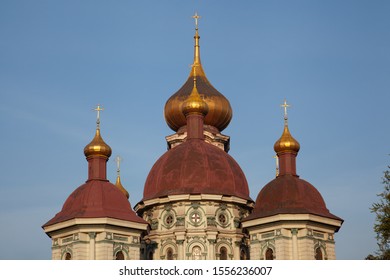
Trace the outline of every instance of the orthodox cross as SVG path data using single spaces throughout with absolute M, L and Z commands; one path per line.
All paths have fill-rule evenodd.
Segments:
M 287 103 L 286 99 L 284 99 L 284 103 L 280 105 L 280 106 L 284 108 L 284 122 L 287 127 L 288 123 L 287 123 L 288 121 L 287 108 L 292 106 L 288 104 Z
M 117 173 L 119 177 L 120 174 L 120 165 L 123 160 L 119 155 L 117 157 L 116 155 L 115 161 L 117 165 Z
M 99 129 L 100 119 L 100 111 L 102 111 L 105 109 L 101 107 L 100 107 L 99 103 L 96 108 L 92 110 L 97 111 L 97 125 Z
M 198 30 L 198 19 L 202 17 L 198 15 L 196 11 L 194 16 L 191 17 L 195 19 L 196 30 L 197 28 Z
M 287 117 L 287 108 L 291 106 L 292 105 L 287 104 L 287 103 L 286 99 L 285 99 L 283 104 L 279 105 L 284 108 L 284 115 L 286 119 Z

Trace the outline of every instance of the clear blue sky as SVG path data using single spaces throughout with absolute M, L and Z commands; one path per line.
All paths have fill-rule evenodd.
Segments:
M 339 259 L 362 259 L 377 249 L 373 226 L 375 216 L 368 210 L 383 188 L 381 182 L 382 172 L 389 166 L 390 140 L 389 119 L 390 85 L 390 1 L 317 1 L 313 0 L 301 1 L 106 1 L 2 0 L 0 4 L 0 171 L 0 259 L 49 259 L 51 255 L 51 242 L 40 227 L 58 212 L 69 194 L 87 179 L 87 166 L 82 148 L 94 137 L 96 115 L 91 109 L 99 103 L 105 108 L 101 118 L 102 137 L 113 148 L 113 155 L 108 164 L 108 177 L 113 182 L 116 175 L 114 157 L 119 154 L 124 160 L 122 164 L 122 182 L 129 192 L 132 206 L 141 199 L 145 180 L 152 165 L 166 150 L 165 136 L 173 133 L 163 119 L 164 102 L 186 81 L 193 56 L 194 21 L 191 17 L 196 10 L 202 17 L 199 22 L 202 64 L 211 83 L 230 100 L 234 113 L 232 122 L 223 133 L 231 136 L 231 154 L 241 166 L 247 177 L 252 198 L 256 199 L 259 190 L 274 177 L 275 169 L 273 144 L 280 137 L 283 127 L 283 112 L 279 106 L 285 98 L 292 104 L 289 114 L 290 132 L 302 145 L 297 160 L 297 171 L 302 178 L 312 183 L 322 194 L 330 211 L 346 220 L 336 237 L 336 254 Z

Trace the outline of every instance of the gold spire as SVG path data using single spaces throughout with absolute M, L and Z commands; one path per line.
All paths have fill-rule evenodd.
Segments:
M 93 139 L 89 144 L 85 146 L 84 151 L 84 153 L 87 158 L 87 159 L 92 156 L 98 156 L 105 157 L 108 159 L 111 155 L 112 151 L 110 146 L 105 143 L 101 136 L 100 131 L 100 112 L 104 110 L 100 105 L 96 105 L 98 106 L 93 110 L 97 111 L 97 119 L 96 123 L 97 125 L 95 135 Z
M 123 159 L 118 155 L 115 159 L 115 161 L 117 165 L 117 175 L 116 184 L 115 184 L 118 189 L 129 199 L 129 194 L 126 189 L 125 189 L 121 183 L 120 176 L 120 164 Z
M 191 72 L 190 73 L 190 77 L 194 72 L 195 74 L 194 69 L 198 70 L 196 72 L 196 74 L 199 76 L 205 76 L 205 74 L 201 64 L 200 55 L 200 49 L 199 40 L 200 38 L 198 30 L 198 19 L 202 18 L 196 12 L 194 16 L 191 17 L 195 19 L 195 33 L 194 38 L 195 42 L 194 49 L 194 59 Z
M 194 74 L 193 75 L 193 82 L 194 82 L 192 91 L 191 93 L 185 101 L 182 106 L 182 111 L 185 116 L 186 116 L 191 113 L 196 113 L 201 114 L 204 116 L 206 116 L 209 110 L 207 103 L 201 98 L 196 85 L 196 68 L 193 67 Z
M 284 100 L 284 103 L 280 106 L 284 108 L 284 130 L 282 135 L 279 140 L 278 139 L 274 145 L 274 149 L 277 154 L 288 152 L 292 153 L 297 154 L 300 148 L 300 145 L 298 141 L 294 139 L 289 131 L 288 126 L 288 121 L 287 108 L 291 106 L 292 105 L 287 104 L 287 100 Z

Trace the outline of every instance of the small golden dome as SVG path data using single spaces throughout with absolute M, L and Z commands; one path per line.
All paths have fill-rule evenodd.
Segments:
M 197 89 L 196 84 L 196 80 L 194 77 L 194 85 L 191 93 L 182 105 L 182 113 L 186 116 L 191 113 L 196 113 L 201 114 L 204 116 L 206 116 L 209 110 L 207 103 L 201 98 Z
M 108 158 L 112 155 L 112 150 L 110 146 L 104 142 L 104 141 L 101 136 L 99 127 L 98 129 L 97 127 L 96 132 L 96 133 L 93 139 L 84 149 L 84 153 L 87 158 L 87 159 L 93 156 L 99 156 Z
M 283 133 L 281 137 L 278 139 L 274 145 L 274 149 L 277 154 L 288 152 L 297 154 L 300 149 L 300 145 L 298 141 L 292 137 L 292 136 L 289 131 L 288 126 L 289 125 L 285 124 Z
M 121 183 L 120 177 L 118 174 L 115 185 L 127 198 L 128 200 L 129 198 L 129 194 L 127 190 L 125 189 Z

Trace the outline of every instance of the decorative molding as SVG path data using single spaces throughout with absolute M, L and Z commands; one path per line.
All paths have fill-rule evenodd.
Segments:
M 73 236 L 69 236 L 62 239 L 61 242 L 63 244 L 71 242 L 74 240 L 74 236 L 72 235 Z
M 184 226 L 185 224 L 185 217 L 176 217 L 176 226 Z
M 226 210 L 228 208 L 226 203 L 220 203 L 219 209 L 220 208 L 222 210 Z
M 314 231 L 313 234 L 314 237 L 320 238 L 324 239 L 323 238 L 326 236 L 322 233 Z
M 217 227 L 216 226 L 216 220 L 214 216 L 209 216 L 211 217 L 207 217 L 207 226 Z
M 235 228 L 240 228 L 240 219 L 238 218 L 234 218 L 234 224 Z
M 263 239 L 267 239 L 275 236 L 275 231 L 270 231 L 272 232 L 269 232 L 261 234 L 261 238 Z
M 165 204 L 164 206 L 164 210 L 168 212 L 170 212 L 172 209 L 172 204 Z
M 200 207 L 200 203 L 198 202 L 193 202 L 192 201 L 191 206 L 193 209 L 198 209 Z
M 128 241 L 128 237 L 122 235 L 114 234 L 113 237 L 114 240 L 125 241 L 127 242 Z
M 150 223 L 151 229 L 153 230 L 157 230 L 158 229 L 158 225 L 159 223 L 157 219 L 153 219 Z

